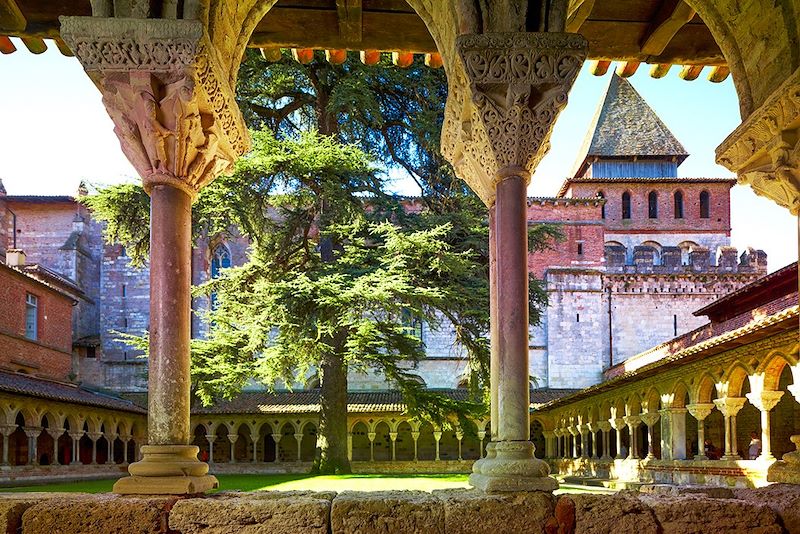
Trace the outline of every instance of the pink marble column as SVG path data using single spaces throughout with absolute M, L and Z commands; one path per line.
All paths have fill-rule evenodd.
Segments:
M 488 224 L 489 238 L 489 260 L 490 318 L 490 397 L 491 401 L 490 412 L 490 428 L 491 432 L 490 441 L 496 438 L 498 431 L 498 400 L 497 395 L 499 366 L 498 337 L 497 326 L 498 328 L 497 273 L 496 204 L 489 208 Z
M 529 416 L 530 393 L 529 388 L 529 317 L 527 252 L 527 181 L 521 168 L 516 174 L 506 175 L 497 185 L 495 212 L 497 257 L 496 278 L 497 304 L 496 349 L 498 362 L 497 371 L 497 441 L 528 441 L 530 437 Z

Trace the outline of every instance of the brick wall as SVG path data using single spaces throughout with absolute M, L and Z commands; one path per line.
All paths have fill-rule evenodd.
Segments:
M 71 371 L 72 319 L 72 300 L 47 286 L 11 268 L 0 264 L 0 309 L 4 311 L 0 316 L 0 366 L 9 369 L 60 380 L 67 380 Z M 36 341 L 25 338 L 26 324 L 26 297 L 30 293 L 38 298 L 37 315 L 38 329 Z

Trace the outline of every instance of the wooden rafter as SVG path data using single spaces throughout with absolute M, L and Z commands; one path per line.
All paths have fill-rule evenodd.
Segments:
M 336 5 L 338 21 L 339 35 L 344 42 L 351 43 L 359 43 L 362 39 L 362 0 L 336 0 Z
M 581 27 L 591 13 L 594 6 L 595 0 L 579 0 L 576 2 L 571 2 L 568 11 L 566 26 L 566 32 L 578 33 Z
M 642 42 L 641 51 L 645 54 L 651 56 L 657 56 L 662 54 L 670 42 L 682 27 L 690 21 L 695 15 L 695 11 L 682 0 L 664 0 L 655 19 L 651 25 Z
M 27 24 L 27 22 L 15 0 L 0 0 L 0 32 L 6 32 L 11 33 L 25 31 Z

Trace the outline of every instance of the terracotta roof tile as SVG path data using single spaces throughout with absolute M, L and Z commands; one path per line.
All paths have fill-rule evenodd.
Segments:
M 14 373 L 0 372 L 0 392 L 14 393 L 39 398 L 116 410 L 138 413 L 145 413 L 145 410 L 128 401 L 113 396 L 90 391 L 71 384 L 59 382 Z

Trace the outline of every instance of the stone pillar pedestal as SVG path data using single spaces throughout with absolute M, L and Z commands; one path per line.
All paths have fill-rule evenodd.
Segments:
M 697 420 L 698 452 L 694 457 L 694 459 L 699 461 L 708 459 L 705 453 L 704 421 L 715 407 L 714 403 L 703 403 L 699 404 L 689 404 L 686 407 L 690 414 Z

